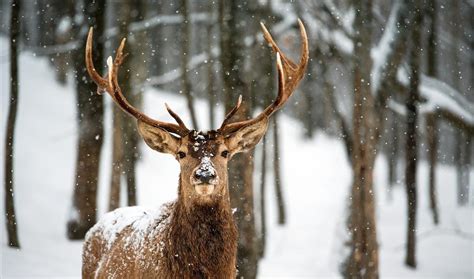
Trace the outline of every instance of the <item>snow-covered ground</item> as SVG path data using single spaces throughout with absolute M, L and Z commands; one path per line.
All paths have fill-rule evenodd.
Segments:
M 80 277 L 81 259 L 81 242 L 66 240 L 66 227 L 73 189 L 76 138 L 75 95 L 72 83 L 64 88 L 54 82 L 54 75 L 45 59 L 39 59 L 26 52 L 20 58 L 20 92 L 15 151 L 15 195 L 21 250 L 7 248 L 4 217 L 0 223 L 1 278 L 53 278 Z M 297 278 L 339 277 L 338 268 L 341 258 L 344 235 L 344 218 L 351 173 L 342 142 L 321 134 L 310 140 L 302 140 L 299 123 L 283 115 L 281 121 L 283 182 L 288 214 L 288 224 L 280 228 L 276 223 L 276 209 L 273 188 L 269 187 L 267 201 L 268 238 L 266 254 L 259 267 L 260 278 Z M 474 230 L 473 207 L 457 208 L 456 203 L 455 173 L 451 167 L 439 166 L 437 176 L 441 224 L 437 227 L 433 226 L 428 204 L 426 164 L 421 161 L 419 174 L 418 239 L 417 251 L 418 267 L 415 271 L 403 266 L 406 223 L 406 200 L 403 185 L 395 186 L 392 202 L 388 201 L 386 181 L 386 162 L 381 156 L 376 165 L 378 239 L 380 244 L 380 267 L 382 277 L 469 278 L 474 277 Z M 171 156 L 157 153 L 143 146 L 143 156 L 138 168 L 138 184 L 139 204 L 148 206 L 159 205 L 176 197 L 179 166 Z M 151 89 L 145 95 L 145 110 L 151 115 L 161 119 L 169 119 L 164 107 L 165 101 L 188 120 L 184 99 Z M 9 81 L 6 39 L 0 38 L 1 99 L 1 159 L 3 155 L 4 135 L 6 122 Z M 110 134 L 106 134 L 100 180 L 99 207 L 100 216 L 105 212 L 110 170 Z M 207 124 L 207 111 L 205 102 L 197 101 L 201 125 Z M 4 190 L 1 186 L 0 211 L 4 208 Z M 3 182 L 4 168 L 2 159 L 0 177 Z M 111 106 L 110 98 L 106 98 L 107 112 Z M 110 124 L 110 112 L 106 121 Z

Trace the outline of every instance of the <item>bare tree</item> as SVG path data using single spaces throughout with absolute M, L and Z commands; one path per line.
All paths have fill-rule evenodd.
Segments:
M 436 168 L 438 149 L 438 130 L 437 119 L 439 115 L 433 113 L 426 115 L 426 129 L 428 150 L 429 172 L 429 192 L 430 208 L 432 212 L 434 224 L 439 224 L 439 218 L 437 202 L 436 187 Z
M 248 15 L 249 9 L 249 3 L 235 0 L 227 1 L 221 0 L 219 10 L 221 39 L 220 44 L 221 54 L 220 58 L 222 69 L 223 89 L 226 111 L 230 111 L 233 107 L 238 96 L 242 95 L 245 100 L 251 100 L 249 86 L 245 79 L 245 53 L 247 49 L 245 45 L 244 40 L 251 22 Z M 239 232 L 239 242 L 237 256 L 238 277 L 246 278 L 256 278 L 258 266 L 258 251 L 255 224 L 253 197 L 253 151 L 236 155 L 229 165 L 229 180 L 231 207 L 240 209 L 234 214 Z M 251 115 L 252 103 L 244 102 L 239 110 L 234 116 L 234 121 L 242 121 Z
M 262 144 L 261 153 L 262 151 L 261 159 L 261 163 L 260 196 L 260 233 L 258 243 L 259 241 L 259 257 L 262 258 L 264 257 L 266 245 L 267 230 L 266 223 L 266 205 L 265 201 L 266 191 L 266 177 L 267 171 L 266 173 L 267 161 L 267 139 L 265 135 L 262 140 Z
M 378 278 L 378 248 L 376 232 L 375 207 L 375 200 L 373 188 L 373 172 L 377 139 L 377 117 L 374 106 L 375 101 L 371 91 L 369 80 L 371 75 L 372 61 L 370 55 L 370 51 L 372 32 L 372 0 L 356 0 L 354 4 L 355 13 L 354 30 L 354 90 L 352 151 L 353 183 L 351 190 L 351 208 L 348 223 L 352 238 L 351 251 L 344 270 L 344 276 L 354 278 Z
M 83 239 L 86 233 L 96 222 L 97 207 L 96 203 L 99 171 L 99 167 L 103 137 L 103 100 L 101 96 L 95 93 L 96 89 L 94 83 L 87 78 L 86 68 L 84 64 L 85 58 L 84 52 L 86 37 L 87 27 L 93 26 L 96 33 L 100 35 L 104 32 L 105 0 L 94 0 L 79 4 L 76 11 L 85 13 L 84 22 L 76 23 L 75 28 L 80 46 L 74 55 L 76 80 L 78 128 L 78 141 L 72 214 L 67 226 L 67 234 L 70 239 Z M 103 43 L 99 42 L 95 47 L 96 58 L 96 65 L 102 65 Z
M 435 113 L 426 115 L 427 142 L 429 151 L 428 150 L 429 168 L 429 193 L 430 207 L 432 212 L 434 224 L 439 224 L 439 218 L 436 191 L 436 175 L 435 175 L 438 150 L 438 129 L 437 120 L 440 116 Z M 429 4 L 430 4 L 427 10 L 427 15 L 430 20 L 427 53 L 427 74 L 432 77 L 437 77 L 437 28 L 437 5 L 436 0 L 431 0 Z
M 131 129 L 126 129 L 130 121 L 124 113 L 119 108 L 114 106 L 113 109 L 112 156 L 112 166 L 109 199 L 109 210 L 111 211 L 121 206 L 120 205 L 121 187 L 122 176 L 127 177 L 127 173 L 135 170 L 125 169 L 125 144 L 128 133 L 132 132 Z M 124 0 L 116 4 L 117 21 L 119 28 L 120 37 L 127 38 L 129 37 L 129 25 L 131 21 L 131 2 L 128 0 Z M 127 70 L 120 72 L 120 79 L 123 80 L 123 86 L 128 97 L 133 103 L 134 97 L 130 98 L 131 92 L 130 76 Z M 125 65 L 123 67 L 129 70 L 132 57 L 130 57 L 124 61 Z
M 182 89 L 187 101 L 188 110 L 189 110 L 193 126 L 195 130 L 199 130 L 198 125 L 196 114 L 194 108 L 194 102 L 192 92 L 192 87 L 191 82 L 188 75 L 188 71 L 187 67 L 192 56 L 191 45 L 191 24 L 189 14 L 188 0 L 182 0 L 181 5 L 180 12 L 183 16 L 185 22 L 181 25 L 182 27 L 181 37 L 182 55 L 181 61 L 182 81 Z
M 18 82 L 18 42 L 20 26 L 20 20 L 19 16 L 20 10 L 20 0 L 12 0 L 11 8 L 10 29 L 10 92 L 8 116 L 5 143 L 5 178 L 4 176 L 6 222 L 8 241 L 8 245 L 11 247 L 20 247 L 18 236 L 15 210 L 14 195 L 14 169 L 13 169 L 15 129 L 18 101 L 18 93 L 19 89 Z
M 412 41 L 409 58 L 410 68 L 410 77 L 409 94 L 405 105 L 407 113 L 406 121 L 407 125 L 406 132 L 406 150 L 405 154 L 406 158 L 405 181 L 406 185 L 408 217 L 407 236 L 407 246 L 405 264 L 413 268 L 416 268 L 416 221 L 417 199 L 417 179 L 416 181 L 418 159 L 417 150 L 417 144 L 418 138 L 417 134 L 418 116 L 419 88 L 420 73 L 421 43 L 421 36 L 422 20 L 423 16 L 420 4 L 418 0 L 415 11 L 414 26 L 411 37 Z
M 389 195 L 391 196 L 393 188 L 397 181 L 398 160 L 400 155 L 399 148 L 399 140 L 400 130 L 398 124 L 399 120 L 396 113 L 392 111 L 390 114 L 391 127 L 389 127 L 389 135 L 388 135 L 390 143 L 388 148 L 389 168 L 388 180 L 389 186 Z
M 280 161 L 280 154 L 279 131 L 277 118 L 278 114 L 277 114 L 272 118 L 273 130 L 273 146 L 274 148 L 273 153 L 274 157 L 273 164 L 274 169 L 275 189 L 278 211 L 278 224 L 282 225 L 286 223 L 286 214 L 284 198 L 282 189 Z
M 216 64 L 214 59 L 212 55 L 212 49 L 214 44 L 213 35 L 214 24 L 210 23 L 207 27 L 207 49 L 208 55 L 207 70 L 208 86 L 207 90 L 208 94 L 209 110 L 209 126 L 212 130 L 215 124 L 215 119 L 216 91 L 215 76 L 216 78 L 215 72 L 215 68 Z M 209 6 L 211 16 L 209 17 L 213 18 L 215 13 L 215 3 L 210 3 L 210 8 Z
M 109 200 L 109 211 L 112 211 L 120 206 L 121 180 L 121 176 L 123 167 L 122 162 L 123 162 L 122 139 L 122 113 L 119 108 L 113 107 L 113 112 L 112 116 L 113 120 L 112 129 L 112 165 L 110 185 Z
M 109 202 L 109 210 L 112 210 L 120 206 L 120 199 L 123 180 L 125 182 L 127 205 L 132 206 L 137 204 L 136 169 L 136 165 L 139 155 L 139 139 L 135 121 L 122 112 L 119 108 L 113 107 L 113 143 L 112 166 L 110 191 Z M 122 85 L 128 100 L 136 107 L 141 107 L 143 91 L 141 85 L 145 79 L 146 71 L 146 64 L 141 57 L 146 54 L 146 40 L 143 31 L 137 31 L 136 34 L 130 34 L 129 27 L 132 22 L 143 19 L 145 11 L 145 5 L 143 1 L 126 1 L 122 1 L 117 4 L 117 20 L 119 27 L 119 32 L 122 37 L 127 38 L 130 42 L 128 50 L 128 59 L 124 61 L 123 68 L 128 69 L 132 68 L 136 69 L 134 76 L 128 71 L 120 71 L 120 78 L 124 81 Z

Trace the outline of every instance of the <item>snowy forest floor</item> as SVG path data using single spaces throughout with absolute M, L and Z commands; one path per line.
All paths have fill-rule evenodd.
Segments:
M 20 94 L 15 143 L 15 198 L 21 250 L 7 248 L 5 230 L 5 218 L 0 221 L 1 278 L 57 278 L 80 277 L 81 261 L 81 242 L 67 240 L 66 229 L 73 187 L 76 141 L 75 92 L 72 81 L 65 88 L 54 81 L 54 74 L 47 60 L 34 57 L 31 53 L 23 53 L 20 59 Z M 259 263 L 259 278 L 302 278 L 339 277 L 338 266 L 343 258 L 345 233 L 344 226 L 351 172 L 342 141 L 327 136 L 321 133 L 311 140 L 302 139 L 300 124 L 281 114 L 281 129 L 283 182 L 288 214 L 288 223 L 283 227 L 276 225 L 276 207 L 272 183 L 267 186 L 268 237 L 265 258 Z M 433 225 L 428 203 L 427 164 L 419 162 L 418 185 L 419 189 L 417 258 L 419 267 L 415 270 L 404 267 L 406 223 L 406 199 L 403 184 L 395 185 L 390 202 L 388 196 L 386 159 L 379 155 L 376 166 L 375 178 L 377 202 L 378 239 L 380 246 L 380 277 L 443 278 L 472 278 L 474 274 L 474 210 L 472 206 L 460 208 L 456 205 L 455 171 L 451 166 L 439 166 L 437 174 L 440 217 L 441 223 L 437 228 Z M 138 192 L 140 205 L 157 206 L 176 197 L 179 167 L 171 156 L 156 153 L 143 145 L 142 158 L 138 166 Z M 165 101 L 186 120 L 187 112 L 184 98 L 149 88 L 145 96 L 145 111 L 154 117 L 170 120 L 164 107 Z M 0 37 L 1 101 L 1 159 L 0 177 L 3 182 L 4 135 L 9 95 L 9 70 L 7 41 Z M 99 198 L 99 215 L 105 213 L 111 165 L 111 134 L 106 132 L 101 167 Z M 207 103 L 198 100 L 196 104 L 201 125 L 207 124 Z M 106 97 L 106 124 L 109 132 L 111 118 L 111 99 Z M 257 162 L 255 172 L 256 186 L 259 182 L 260 167 Z M 0 208 L 4 210 L 4 190 L 2 186 Z M 261 151 L 259 146 L 256 151 L 257 161 Z

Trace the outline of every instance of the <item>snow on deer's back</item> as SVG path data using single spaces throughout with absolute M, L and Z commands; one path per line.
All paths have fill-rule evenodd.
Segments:
M 86 236 L 86 240 L 83 249 L 83 275 L 99 275 L 103 274 L 106 278 L 120 278 L 120 275 L 136 273 L 137 277 L 139 273 L 129 270 L 126 272 L 121 268 L 130 268 L 123 262 L 122 257 L 129 259 L 134 258 L 139 262 L 134 263 L 144 269 L 151 268 L 145 259 L 149 257 L 157 259 L 161 254 L 164 244 L 159 238 L 164 229 L 172 218 L 170 209 L 173 205 L 172 202 L 164 205 L 159 209 L 149 209 L 137 206 L 121 208 L 115 210 L 104 215 L 99 222 L 90 229 Z M 104 274 L 103 269 L 109 270 Z

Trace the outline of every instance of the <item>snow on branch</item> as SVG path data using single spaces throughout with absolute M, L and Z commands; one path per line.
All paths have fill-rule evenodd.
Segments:
M 328 44 L 333 46 L 341 53 L 347 55 L 351 57 L 353 53 L 354 46 L 352 38 L 348 37 L 344 31 L 338 29 L 330 30 L 325 23 L 313 16 L 305 9 L 302 14 L 303 21 L 307 23 L 306 26 L 310 35 L 309 37 L 316 41 L 321 40 Z
M 438 109 L 443 109 L 458 117 L 471 126 L 474 126 L 474 104 L 470 102 L 459 92 L 444 82 L 437 79 L 422 75 L 420 81 L 420 95 L 425 98 L 426 102 L 422 104 L 421 109 L 424 112 L 433 112 Z
M 147 79 L 144 85 L 147 86 L 161 85 L 172 82 L 180 78 L 183 74 L 181 66 L 170 71 L 158 76 L 152 77 Z M 216 47 L 212 49 L 211 57 L 209 57 L 209 53 L 203 52 L 192 57 L 188 63 L 186 68 L 188 71 L 194 69 L 198 67 L 204 63 L 209 63 L 209 59 L 212 58 L 218 57 L 219 53 L 220 53 L 219 49 Z
M 158 15 L 151 18 L 142 21 L 136 22 L 130 24 L 130 32 L 137 32 L 145 30 L 160 25 L 166 25 L 181 24 L 184 20 L 181 15 Z M 25 47 L 25 50 L 33 53 L 40 56 L 56 54 L 65 53 L 78 49 L 81 45 L 80 41 L 74 40 L 63 44 L 51 45 L 47 46 L 31 47 Z M 217 19 L 215 16 L 211 17 L 209 13 L 195 13 L 190 15 L 190 19 L 192 23 L 206 22 L 209 23 L 215 22 Z M 106 30 L 105 33 L 107 38 L 117 36 L 118 34 L 118 27 L 113 27 Z M 83 28 L 86 33 L 89 28 Z
M 379 42 L 371 51 L 370 53 L 373 63 L 371 74 L 371 87 L 373 94 L 377 94 L 383 81 L 390 75 L 388 67 L 398 65 L 392 65 L 392 62 L 397 50 L 398 45 L 404 43 L 403 41 L 409 29 L 405 22 L 409 14 L 409 8 L 407 2 L 398 0 L 394 3 L 389 16 L 385 29 Z
M 152 18 L 137 22 L 130 23 L 130 32 L 137 32 L 141 31 L 161 25 L 168 25 L 181 24 L 184 20 L 183 15 L 157 15 Z M 194 13 L 190 14 L 190 22 L 192 23 L 206 22 L 209 23 L 217 21 L 216 17 L 208 13 Z M 117 27 L 113 27 L 106 31 L 106 36 L 109 37 L 117 36 L 119 31 Z
M 467 100 L 461 93 L 442 81 L 425 75 L 421 75 L 419 89 L 422 102 L 420 105 L 420 113 L 431 113 L 440 112 L 444 117 L 456 122 L 459 122 L 459 126 L 472 130 L 474 129 L 474 104 Z M 406 114 L 404 106 L 392 100 L 389 101 L 389 106 L 392 110 L 401 115 L 405 115 Z M 398 73 L 398 81 L 407 88 L 409 80 L 405 69 L 401 68 Z
M 51 55 L 55 54 L 66 53 L 75 50 L 79 48 L 81 44 L 78 40 L 74 40 L 64 44 L 51 45 L 47 46 L 31 47 L 25 47 L 24 49 L 25 51 L 29 51 L 39 56 Z
M 401 2 L 395 2 L 390 14 L 385 30 L 379 42 L 371 51 L 371 57 L 373 61 L 373 65 L 371 73 L 371 89 L 374 94 L 377 93 L 383 78 L 384 70 L 387 65 L 389 61 L 389 56 L 395 51 L 393 46 L 396 39 L 396 33 L 398 33 L 398 28 L 401 10 Z

